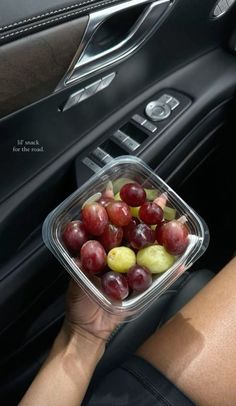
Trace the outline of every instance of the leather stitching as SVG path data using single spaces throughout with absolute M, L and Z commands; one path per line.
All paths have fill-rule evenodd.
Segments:
M 61 12 L 67 11 L 72 9 L 92 2 L 96 0 L 87 0 L 79 3 L 76 3 L 72 5 L 54 10 L 44 13 L 38 15 L 22 20 L 0 27 L 0 31 L 7 30 L 7 29 L 16 27 L 22 24 L 23 24 L 34 21 L 43 17 L 47 17 L 58 13 Z
M 17 36 L 17 35 L 34 29 L 40 27 L 50 24 L 53 22 L 59 21 L 67 18 L 73 16 L 77 15 L 89 10 L 97 8 L 97 7 L 117 2 L 117 0 L 108 0 L 110 1 L 105 1 L 95 5 L 88 7 L 82 9 L 72 13 L 66 14 L 68 15 L 58 17 L 38 24 L 33 25 L 27 28 L 22 29 L 8 34 L 2 35 L 0 38 L 1 40 L 12 37 Z
M 158 387 L 153 385 L 154 384 L 150 381 L 148 376 L 145 376 L 141 373 L 140 373 L 139 369 L 134 367 L 134 366 L 131 367 L 128 363 L 128 362 L 123 365 L 120 368 L 125 370 L 135 377 L 150 394 L 151 391 L 151 393 L 160 404 L 160 405 L 165 406 L 174 406 L 172 402 L 170 404 L 170 401 L 160 392 Z

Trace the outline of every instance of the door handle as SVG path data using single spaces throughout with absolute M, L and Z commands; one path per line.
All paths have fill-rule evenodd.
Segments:
M 152 2 L 149 0 L 129 0 L 122 3 L 105 8 L 90 14 L 87 26 L 84 35 L 74 58 L 66 74 L 57 87 L 55 92 L 78 82 L 83 78 L 99 70 L 101 70 L 127 57 L 136 51 L 156 29 L 160 22 L 160 18 L 174 2 L 170 0 L 159 0 Z M 113 31 L 112 18 L 122 18 L 122 13 L 126 13 L 132 10 L 136 10 L 141 7 L 141 11 L 132 23 L 130 28 L 126 26 L 127 32 L 122 32 L 122 21 Z M 106 29 L 112 26 L 112 32 L 108 31 L 106 39 Z

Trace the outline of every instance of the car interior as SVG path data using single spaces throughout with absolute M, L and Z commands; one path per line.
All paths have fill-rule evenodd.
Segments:
M 90 0 L 75 3 L 71 0 L 43 0 L 39 2 L 31 0 L 1 0 L 0 5 L 0 223 L 0 397 L 2 405 L 16 405 L 24 394 L 47 355 L 63 321 L 65 295 L 70 277 L 44 244 L 42 238 L 42 225 L 47 214 L 107 163 L 120 156 L 129 155 L 141 158 L 185 200 L 202 217 L 209 227 L 210 243 L 206 253 L 139 317 L 118 327 L 110 338 L 105 354 L 97 366 L 84 402 L 84 406 L 98 381 L 141 345 L 149 335 L 164 323 L 213 278 L 235 253 L 235 236 L 234 173 L 236 61 L 235 0 Z

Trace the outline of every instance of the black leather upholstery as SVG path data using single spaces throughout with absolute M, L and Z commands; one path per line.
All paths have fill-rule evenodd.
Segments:
M 176 283 L 139 317 L 133 321 L 122 325 L 109 341 L 106 352 L 97 367 L 92 380 L 86 399 L 88 399 L 100 377 L 119 364 L 123 361 L 131 354 L 153 333 L 160 324 L 170 317 L 203 287 L 215 274 L 207 270 L 193 272 L 186 272 Z M 36 326 L 32 326 L 31 330 L 28 330 L 25 335 L 25 342 L 22 346 L 18 348 L 5 365 L 1 367 L 0 403 L 7 406 L 16 405 L 24 393 L 43 362 L 62 323 L 64 307 L 64 295 L 57 299 L 48 307 L 46 316 L 44 314 L 35 321 Z
M 119 0 L 81 0 L 77 2 L 70 0 L 43 0 L 39 1 L 31 0 L 18 0 L 16 8 L 15 0 L 2 0 L 0 3 L 0 44 L 3 43 L 12 41 L 20 37 L 26 36 L 38 31 L 43 30 L 55 25 L 61 24 L 65 22 L 79 17 L 83 15 L 88 15 L 90 12 L 102 7 L 119 2 Z
M 86 0 L 81 0 L 77 2 L 72 0 L 42 0 L 38 1 L 32 0 L 17 0 L 17 7 L 15 0 L 1 0 L 1 6 L 0 23 L 1 27 L 8 25 L 17 21 L 24 20 L 31 17 L 35 17 L 36 22 L 38 18 L 43 15 L 46 16 L 45 14 L 50 12 L 52 10 L 56 11 L 50 15 L 55 15 L 59 10 L 64 11 L 68 10 L 72 10 L 77 7 L 78 7 L 79 3 L 84 3 Z
M 85 405 L 100 377 L 121 363 L 137 350 L 140 345 L 163 323 L 174 314 L 213 278 L 214 273 L 208 270 L 198 270 L 184 275 L 176 282 L 174 286 L 163 295 L 139 317 L 133 321 L 122 326 L 110 341 L 106 351 L 95 372 L 89 389 L 84 404 Z

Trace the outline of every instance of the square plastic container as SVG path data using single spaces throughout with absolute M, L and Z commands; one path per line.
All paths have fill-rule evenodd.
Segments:
M 204 221 L 198 216 L 194 210 L 190 207 L 160 178 L 140 159 L 133 157 L 124 156 L 113 160 L 92 177 L 48 215 L 43 225 L 43 239 L 47 247 L 62 264 L 69 273 L 85 292 L 101 306 L 107 311 L 113 314 L 120 314 L 131 319 L 142 313 L 149 305 L 169 288 L 178 278 L 185 271 L 203 254 L 207 247 L 209 242 L 209 231 Z M 158 195 L 167 191 L 168 199 L 168 205 L 176 209 L 177 212 L 176 219 L 183 215 L 187 217 L 187 225 L 190 233 L 189 238 L 189 244 L 185 252 L 177 258 L 173 266 L 163 273 L 154 277 L 152 285 L 144 292 L 140 294 L 133 294 L 123 301 L 119 302 L 114 301 L 106 296 L 101 289 L 92 282 L 74 261 L 64 246 L 61 237 L 62 231 L 65 225 L 69 222 L 76 219 L 80 219 L 80 211 L 82 206 L 86 200 L 95 194 L 104 191 L 108 182 L 112 181 L 115 194 L 119 191 L 120 178 L 124 178 L 137 182 L 147 189 L 151 189 L 158 190 Z

